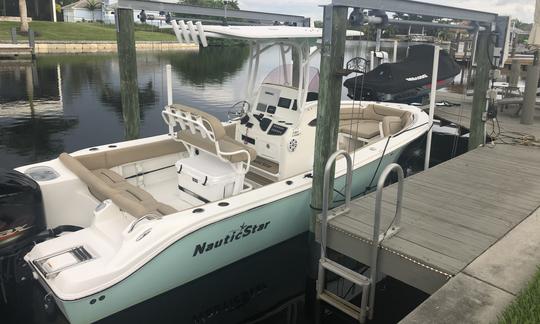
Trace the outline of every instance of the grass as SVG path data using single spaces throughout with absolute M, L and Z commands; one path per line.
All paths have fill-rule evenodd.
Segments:
M 97 23 L 72 23 L 60 22 L 32 21 L 29 26 L 36 32 L 36 40 L 63 41 L 116 41 L 116 31 L 114 25 L 108 25 Z M 149 26 L 135 24 L 135 37 L 137 41 L 175 41 L 176 39 L 171 31 L 157 31 L 152 31 Z M 0 22 L 0 40 L 11 41 L 11 27 L 19 28 L 19 23 L 15 22 Z M 27 36 L 18 35 L 17 39 L 21 41 L 26 40 Z
M 540 268 L 528 285 L 506 309 L 499 317 L 499 324 L 533 324 L 540 323 Z

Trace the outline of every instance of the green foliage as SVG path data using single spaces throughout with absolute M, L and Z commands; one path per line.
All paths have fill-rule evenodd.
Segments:
M 317 20 L 315 20 L 314 23 L 314 27 L 321 28 L 323 28 L 323 21 Z
M 84 8 L 89 9 L 87 10 L 93 11 L 101 8 L 101 2 L 96 0 L 86 0 L 86 2 L 84 6 Z
M 197 6 L 213 8 L 224 8 L 226 3 L 228 9 L 234 9 L 238 10 L 239 9 L 238 0 L 228 0 L 230 1 L 224 0 L 182 0 L 178 2 L 181 4 Z
M 505 310 L 499 317 L 499 324 L 531 324 L 540 323 L 540 268 L 529 284 Z
M 232 46 L 227 48 L 213 47 L 201 48 L 199 52 L 189 52 L 182 55 L 178 55 L 174 53 L 160 53 L 160 56 L 166 57 L 173 67 L 173 71 L 177 73 L 182 81 L 193 85 L 202 86 L 208 83 L 215 84 L 221 84 L 234 75 L 240 70 L 249 57 L 249 48 L 245 46 Z

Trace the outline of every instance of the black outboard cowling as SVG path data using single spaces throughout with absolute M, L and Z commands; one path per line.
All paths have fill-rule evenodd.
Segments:
M 45 230 L 45 216 L 42 195 L 39 185 L 31 178 L 19 172 L 12 170 L 0 169 L 0 257 L 13 253 L 18 244 Z

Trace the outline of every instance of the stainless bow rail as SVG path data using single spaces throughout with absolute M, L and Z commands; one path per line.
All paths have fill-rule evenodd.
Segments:
M 326 257 L 327 239 L 327 232 L 329 216 L 329 192 L 330 172 L 338 156 L 343 155 L 346 160 L 347 166 L 345 190 L 345 205 L 330 210 L 331 218 L 350 212 L 352 176 L 352 159 L 346 151 L 341 150 L 334 153 L 328 160 L 325 166 L 323 185 L 323 201 L 321 215 L 321 235 L 320 239 L 321 249 L 321 255 L 319 263 L 317 286 L 317 298 L 331 305 L 352 317 L 358 319 L 360 323 L 365 323 L 366 314 L 369 310 L 369 319 L 373 319 L 375 300 L 375 285 L 377 281 L 377 268 L 379 248 L 380 244 L 384 239 L 392 236 L 398 232 L 401 218 L 401 211 L 403 192 L 403 182 L 404 174 L 402 169 L 399 165 L 394 163 L 387 166 L 383 171 L 379 179 L 377 187 L 376 203 L 371 250 L 370 270 L 371 274 L 369 278 Z M 387 177 L 394 169 L 398 175 L 398 192 L 395 217 L 386 231 L 382 235 L 380 231 L 380 223 L 383 187 Z M 362 287 L 362 293 L 360 307 L 332 293 L 325 288 L 325 271 L 330 271 L 355 284 Z

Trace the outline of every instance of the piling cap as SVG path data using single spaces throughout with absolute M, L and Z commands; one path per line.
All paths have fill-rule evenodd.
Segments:
M 534 21 L 533 26 L 529 35 L 528 45 L 533 45 L 537 47 L 540 47 L 540 0 L 536 0 L 535 12 L 534 17 Z

